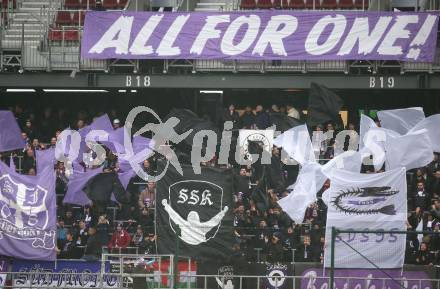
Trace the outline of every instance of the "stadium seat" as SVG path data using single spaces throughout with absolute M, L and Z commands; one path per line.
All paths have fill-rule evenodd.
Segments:
M 304 9 L 305 7 L 305 5 L 304 0 L 290 0 L 289 7 L 289 8 L 294 9 Z
M 49 30 L 48 37 L 49 40 L 52 41 L 61 41 L 62 39 L 62 31 L 58 29 L 52 29 L 54 30 Z
M 83 9 L 91 9 L 95 7 L 96 3 L 96 1 L 94 0 L 80 0 L 80 8 Z
M 70 12 L 66 11 L 58 11 L 56 18 L 56 22 L 55 20 L 56 25 L 72 25 L 72 15 Z
M 78 26 L 82 26 L 84 25 L 85 13 L 84 11 L 76 11 L 75 13 L 74 11 L 73 17 L 72 24 Z
M 305 8 L 310 9 L 318 9 L 322 8 L 320 6 L 320 0 L 306 0 L 305 7 Z
M 126 6 L 128 2 L 128 0 L 119 0 L 118 3 L 118 8 L 121 9 L 125 9 Z
M 337 1 L 335 0 L 323 0 L 321 6 L 321 8 L 326 9 L 336 9 L 337 7 Z
M 369 5 L 369 0 L 355 0 L 355 4 L 354 5 L 356 9 L 364 9 L 364 10 L 368 9 Z
M 353 9 L 354 7 L 354 5 L 353 0 L 339 0 L 338 7 L 338 8 L 343 9 Z
M 65 0 L 64 7 L 67 9 L 78 9 L 80 8 L 80 4 L 79 0 Z
M 77 30 L 67 30 L 65 31 L 64 32 L 64 40 L 67 41 L 79 41 L 80 39 L 79 35 L 79 31 Z
M 250 9 L 254 9 L 256 8 L 256 4 L 255 0 L 241 0 L 240 8 L 246 10 Z
M 103 3 L 103 7 L 106 9 L 117 9 L 118 7 L 118 1 L 116 0 L 104 0 Z
M 257 7 L 260 9 L 268 9 L 272 8 L 272 4 L 271 0 L 258 0 Z

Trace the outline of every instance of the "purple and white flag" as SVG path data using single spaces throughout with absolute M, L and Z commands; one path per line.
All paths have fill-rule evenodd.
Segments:
M 368 233 L 368 230 L 381 231 L 406 231 L 407 209 L 407 195 L 406 172 L 404 168 L 400 168 L 382 173 L 372 174 L 364 174 L 335 169 L 332 173 L 330 179 L 330 188 L 325 191 L 322 198 L 328 207 L 327 215 L 326 236 L 325 254 L 324 263 L 325 267 L 329 267 L 331 254 L 331 227 L 343 230 L 359 230 L 364 233 L 340 233 L 336 238 L 334 256 L 335 268 L 373 268 L 377 266 L 381 268 L 401 268 L 404 262 L 406 238 L 405 234 L 395 234 L 389 233 L 377 234 Z
M 0 111 L 0 152 L 16 150 L 17 149 L 23 149 L 25 146 L 25 142 L 21 135 L 21 131 L 12 112 L 10 111 Z
M 262 10 L 249 12 L 216 12 L 208 13 L 194 12 L 186 13 L 134 12 L 130 11 L 116 12 L 108 12 L 88 11 L 85 18 L 84 34 L 81 45 L 81 57 L 91 59 L 181 59 L 266 60 L 308 60 L 312 61 L 327 60 L 390 60 L 432 62 L 435 54 L 438 13 L 413 13 L 329 11 L 316 11 Z
M 56 214 L 55 173 L 53 169 L 47 168 L 37 176 L 30 176 L 18 174 L 2 162 L 0 162 L 0 204 L 1 208 L 0 221 L 0 255 L 10 256 L 17 258 L 37 260 L 55 260 L 56 256 L 55 246 L 56 234 Z
M 87 153 L 86 136 L 92 131 L 102 131 L 108 134 L 110 134 L 113 132 L 113 128 L 111 124 L 111 122 L 107 114 L 102 115 L 102 116 L 95 118 L 91 124 L 79 130 L 78 131 L 81 137 L 81 141 L 80 148 L 77 161 L 78 160 L 83 162 L 83 155 L 86 151 Z M 98 141 L 102 140 L 100 135 L 96 135 L 90 138 L 94 141 Z

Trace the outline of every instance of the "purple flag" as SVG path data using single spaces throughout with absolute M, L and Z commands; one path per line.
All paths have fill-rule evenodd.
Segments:
M 81 57 L 93 59 L 192 59 L 253 60 L 306 60 L 310 61 L 331 60 L 387 60 L 432 62 L 436 51 L 438 13 L 416 13 L 329 11 L 310 11 L 266 10 L 267 11 L 213 12 L 208 13 L 196 12 L 161 13 L 157 12 L 108 12 L 90 11 L 86 13 L 84 32 L 81 45 Z
M 119 164 L 120 171 L 118 173 L 118 177 L 124 189 L 127 189 L 129 182 L 136 174 L 134 170 L 133 170 L 128 162 L 124 161 L 120 161 Z
M 25 146 L 25 142 L 21 135 L 21 131 L 12 112 L 10 111 L 0 111 L 0 152 L 16 150 L 17 149 L 23 149 Z
M 87 135 L 90 131 L 97 130 L 102 130 L 110 134 L 113 132 L 113 128 L 110 120 L 107 114 L 106 114 L 99 117 L 95 118 L 93 122 L 89 125 L 83 128 L 78 131 L 81 137 L 81 143 L 79 152 L 77 160 L 82 161 L 83 155 L 87 150 L 87 148 L 85 140 Z M 96 137 L 95 140 L 97 140 Z
M 30 176 L 18 174 L 2 162 L 0 162 L 0 203 L 2 207 L 2 214 L 0 214 L 0 255 L 4 255 L 18 258 L 38 260 L 54 260 L 56 257 L 55 245 L 56 235 L 56 215 L 55 172 L 51 169 L 47 168 L 37 176 Z
M 64 204 L 74 204 L 78 205 L 83 206 L 87 205 L 91 203 L 91 201 L 83 190 L 84 187 L 89 180 L 95 176 L 102 172 L 102 168 L 96 168 L 85 172 L 77 170 L 74 170 L 73 174 L 70 176 L 68 184 L 68 189 L 64 198 L 63 201 Z
M 36 150 L 36 164 L 37 174 L 39 174 L 44 171 L 45 167 L 49 167 L 54 170 L 54 166 L 56 162 L 55 155 L 55 149 L 53 148 L 48 148 L 50 149 L 42 150 Z
M 125 127 L 121 127 L 117 129 L 110 132 L 109 137 L 107 142 L 103 142 L 103 144 L 107 146 L 113 153 L 118 154 L 123 154 L 125 153 L 124 142 L 124 136 L 128 137 L 128 133 L 126 132 Z

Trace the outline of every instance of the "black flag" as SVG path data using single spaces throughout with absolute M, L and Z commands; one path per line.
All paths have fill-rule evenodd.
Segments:
M 199 118 L 195 113 L 190 110 L 186 109 L 172 109 L 170 113 L 165 117 L 164 122 L 172 117 L 178 118 L 180 121 L 174 128 L 177 133 L 181 134 L 185 133 L 191 129 L 193 130 L 191 134 L 188 135 L 183 141 L 186 145 L 191 146 L 193 145 L 193 138 L 195 134 L 199 131 L 204 130 L 209 130 L 213 131 L 218 134 L 218 128 L 210 121 Z
M 103 172 L 90 179 L 86 184 L 83 189 L 83 190 L 92 201 L 97 201 L 110 202 L 112 193 L 114 194 L 116 200 L 120 203 L 128 203 L 128 198 L 126 195 L 125 190 L 120 181 L 116 172 Z
M 292 128 L 303 124 L 301 121 L 295 118 L 287 116 L 286 114 L 277 112 L 271 112 L 269 114 L 271 121 L 272 124 L 276 126 L 276 130 L 279 131 L 284 132 Z
M 307 121 L 307 125 L 311 127 L 330 121 L 332 121 L 336 123 L 340 123 L 340 119 L 339 112 L 343 104 L 342 99 L 336 94 L 325 86 L 317 84 L 312 82 L 310 89 L 309 96 L 308 110 Z
M 182 164 L 183 177 L 170 165 L 165 176 L 158 181 L 157 189 L 156 208 L 157 215 L 158 250 L 160 254 L 175 254 L 176 242 L 178 237 L 179 254 L 186 256 L 193 256 L 202 259 L 210 259 L 227 257 L 231 252 L 233 243 L 232 226 L 233 217 L 232 188 L 232 170 L 209 167 L 201 167 L 201 174 L 194 174 L 192 166 Z M 163 162 L 159 167 L 164 167 Z

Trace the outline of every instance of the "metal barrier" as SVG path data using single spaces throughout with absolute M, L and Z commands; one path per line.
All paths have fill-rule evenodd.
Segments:
M 137 281 L 146 285 L 151 282 L 155 287 L 139 287 L 142 288 L 153 288 L 162 289 L 174 287 L 172 280 L 174 276 L 172 271 L 164 273 L 154 272 L 137 273 L 131 272 L 118 272 L 80 273 L 72 272 L 60 273 L 37 271 L 35 272 L 9 272 L 12 282 L 11 286 L 4 286 L 4 288 L 36 288 L 45 289 L 58 287 L 61 288 L 80 289 L 87 287 L 106 289 L 115 288 L 140 288 L 133 284 Z M 286 276 L 275 275 L 271 276 L 259 275 L 210 275 L 188 274 L 182 279 L 186 278 L 186 282 L 180 282 L 180 288 L 205 289 L 213 289 L 212 284 L 217 284 L 216 288 L 228 289 L 263 288 L 262 286 L 270 287 L 275 289 L 288 288 L 298 289 L 302 288 L 309 289 L 314 289 L 316 283 L 330 284 L 330 278 L 322 276 Z M 383 285 L 379 288 L 390 288 L 391 279 L 373 277 L 369 278 L 349 277 L 335 277 L 334 282 L 345 284 L 340 288 L 353 289 L 371 289 L 371 283 L 378 283 Z M 440 288 L 440 279 L 420 279 L 398 278 L 394 280 L 398 284 L 402 284 L 402 288 L 407 288 L 403 284 L 416 284 L 411 288 L 418 289 L 436 289 Z M 133 260 L 132 264 L 136 264 Z M 127 266 L 131 264 L 126 263 Z

